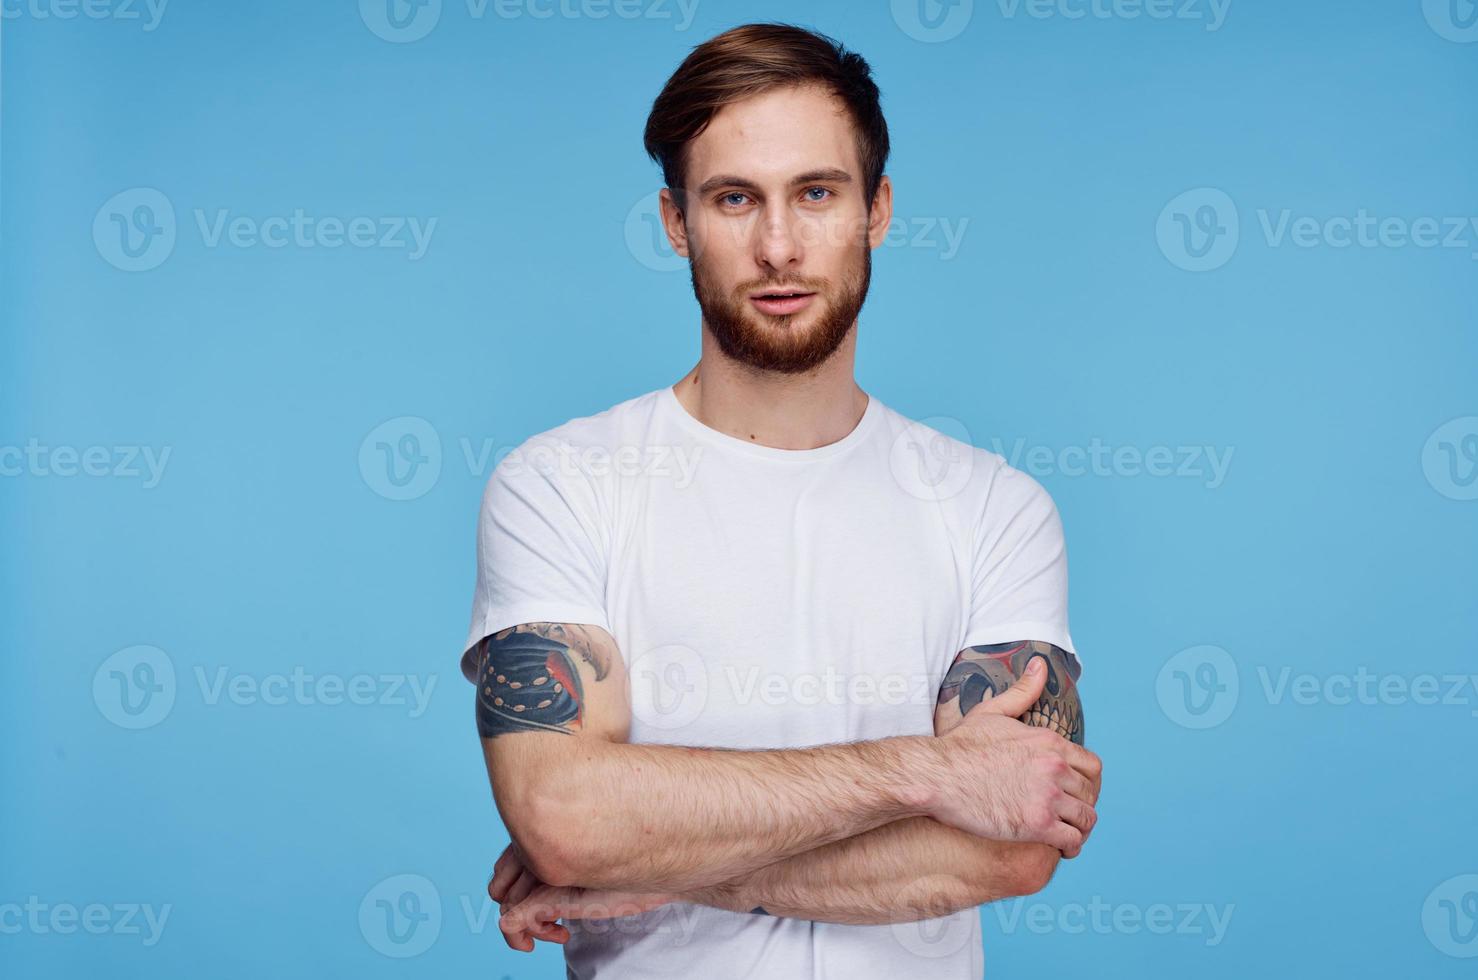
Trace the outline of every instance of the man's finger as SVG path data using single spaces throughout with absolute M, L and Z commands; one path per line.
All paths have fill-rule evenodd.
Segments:
M 532 872 L 525 868 L 521 872 L 518 878 L 509 889 L 506 900 L 507 906 L 513 906 L 519 904 L 532 892 L 543 884 Z
M 1066 739 L 1062 739 L 1060 746 L 1061 753 L 1066 761 L 1075 769 L 1091 781 L 1097 783 L 1101 775 L 1101 762 L 1097 755 L 1077 745 Z
M 502 902 L 507 889 L 517 877 L 518 873 L 522 870 L 522 864 L 513 856 L 511 844 L 503 852 L 495 864 L 494 872 L 488 883 L 488 895 L 494 902 Z
M 1076 800 L 1090 807 L 1096 803 L 1097 795 L 1097 789 L 1093 782 L 1074 769 L 1068 769 L 1063 776 L 1058 779 L 1058 786 Z
M 1034 657 L 1030 662 L 1027 671 L 1006 690 L 981 703 L 975 710 L 1017 718 L 1035 704 L 1040 698 L 1047 679 L 1046 661 L 1040 657 Z

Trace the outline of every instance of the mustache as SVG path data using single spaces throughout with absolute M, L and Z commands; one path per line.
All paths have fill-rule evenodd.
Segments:
M 735 291 L 740 294 L 747 296 L 762 292 L 781 291 L 821 293 L 831 286 L 831 281 L 826 279 L 812 280 L 802 280 L 792 279 L 783 281 L 771 280 L 757 280 L 740 284 Z

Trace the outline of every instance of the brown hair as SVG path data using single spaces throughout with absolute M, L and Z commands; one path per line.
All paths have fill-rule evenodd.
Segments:
M 686 210 L 686 144 L 701 134 L 722 106 L 778 87 L 814 83 L 826 85 L 845 105 L 854 122 L 866 204 L 870 206 L 880 182 L 889 152 L 888 131 L 868 62 L 833 39 L 791 24 L 757 23 L 735 27 L 697 46 L 674 72 L 654 101 L 643 135 L 647 154 L 662 167 L 664 182 L 673 193 L 680 210 Z

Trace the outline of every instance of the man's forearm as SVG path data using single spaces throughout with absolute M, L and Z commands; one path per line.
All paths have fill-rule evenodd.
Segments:
M 905 736 L 800 749 L 754 751 L 514 736 L 524 740 L 533 755 L 524 771 L 543 771 L 527 823 L 530 857 L 544 860 L 541 878 L 554 884 L 650 891 L 687 892 L 729 881 L 774 863 L 900 820 L 926 815 L 936 752 L 932 736 Z
M 770 865 L 720 885 L 683 895 L 679 898 L 728 910 L 858 925 L 915 921 L 947 915 L 959 910 L 1041 890 L 1061 857 L 1050 845 L 989 840 L 952 828 L 926 816 L 897 821 L 856 836 L 837 841 Z

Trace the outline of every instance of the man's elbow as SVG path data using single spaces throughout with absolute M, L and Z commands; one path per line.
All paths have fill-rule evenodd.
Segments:
M 539 785 L 526 785 L 509 794 L 509 799 L 499 807 L 504 822 L 526 868 L 543 883 L 558 887 L 569 887 L 580 883 L 581 869 L 588 864 L 586 856 L 580 853 L 580 836 L 569 827 L 569 804 L 567 796 L 562 800 Z
M 1022 897 L 1038 893 L 1046 887 L 1052 878 L 1061 859 L 1061 854 L 1054 846 L 1043 844 L 1029 844 L 1020 848 L 1018 859 L 1014 861 L 1010 881 L 1011 897 Z

